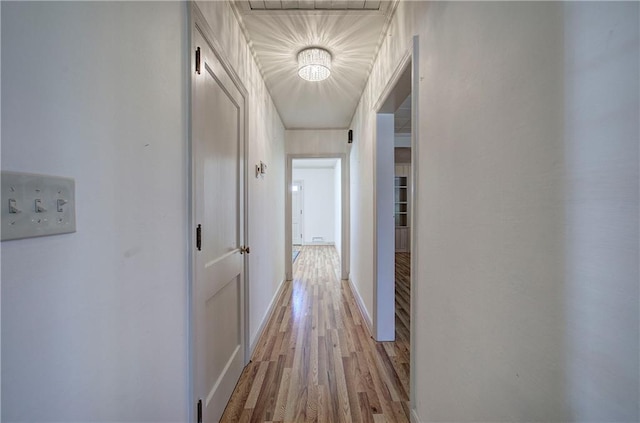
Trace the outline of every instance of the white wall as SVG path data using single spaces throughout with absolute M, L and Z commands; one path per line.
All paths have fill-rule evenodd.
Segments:
M 303 181 L 303 228 L 304 244 L 308 244 L 312 243 L 314 237 L 322 237 L 324 243 L 334 244 L 335 240 L 336 229 L 335 208 L 336 191 L 335 190 L 335 168 L 294 168 L 292 174 L 294 181 Z
M 342 219 L 343 210 L 342 199 L 342 173 L 341 169 L 343 160 L 339 159 L 334 170 L 334 217 L 335 221 L 334 234 L 334 243 L 339 257 L 342 258 Z
M 616 420 L 640 421 L 639 348 L 639 231 L 640 57 L 639 3 L 629 4 L 566 4 L 564 10 L 565 77 L 564 94 L 564 169 L 565 173 L 564 232 L 565 281 L 562 294 L 565 299 L 564 315 L 567 336 L 565 356 L 567 361 L 566 380 L 573 417 L 579 421 L 595 421 Z
M 186 4 L 177 2 L 103 3 L 2 3 L 2 169 L 68 176 L 76 178 L 77 233 L 2 243 L 2 421 L 186 421 L 188 414 L 188 244 L 188 178 L 187 17 Z M 249 169 L 250 329 L 253 341 L 284 274 L 284 129 L 228 3 L 204 2 L 200 5 L 217 35 L 224 52 L 249 91 L 249 165 L 262 161 L 270 166 L 264 179 L 255 179 Z
M 638 421 L 638 344 L 638 177 L 638 3 L 512 3 L 400 2 L 351 126 L 356 135 L 351 154 L 352 236 L 352 280 L 370 311 L 372 306 L 370 235 L 373 229 L 371 178 L 375 117 L 372 107 L 415 33 L 419 38 L 418 148 L 413 152 L 418 166 L 415 286 L 411 287 L 417 314 L 413 340 L 415 408 L 420 421 Z
M 187 307 L 187 162 L 186 7 L 179 3 L 2 3 L 2 169 L 74 177 L 76 181 L 77 230 L 75 234 L 2 242 L 2 421 L 183 421 L 187 415 L 188 372 Z
M 348 130 L 285 130 L 285 149 L 287 154 L 306 154 L 311 155 L 316 154 L 320 155 L 333 154 L 343 154 L 348 152 L 349 148 L 347 141 L 348 135 Z
M 376 119 L 376 164 L 375 168 L 376 188 L 376 223 L 375 262 L 376 300 L 373 319 L 375 323 L 375 339 L 379 341 L 395 341 L 395 235 L 394 192 L 395 159 L 394 152 L 394 115 L 389 113 L 378 113 Z

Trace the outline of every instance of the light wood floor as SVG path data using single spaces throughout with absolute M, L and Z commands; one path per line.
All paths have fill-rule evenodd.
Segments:
M 362 319 L 347 282 L 338 280 L 338 257 L 333 247 L 319 246 L 305 246 L 294 265 L 294 280 L 284 289 L 270 320 L 250 362 L 244 370 L 224 413 L 222 422 L 387 422 L 400 423 L 409 421 L 409 370 L 408 313 L 397 313 L 398 331 L 396 342 L 377 343 L 371 338 Z M 408 282 L 398 303 L 407 303 Z
M 410 335 L 410 253 L 395 253 L 395 303 L 396 343 L 400 343 L 409 349 Z M 407 375 L 409 363 L 407 361 Z

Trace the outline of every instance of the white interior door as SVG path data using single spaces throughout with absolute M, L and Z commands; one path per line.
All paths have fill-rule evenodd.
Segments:
M 303 245 L 303 181 L 294 181 L 292 185 L 292 239 L 293 245 Z
M 218 422 L 244 366 L 244 267 L 245 251 L 242 245 L 244 234 L 244 98 L 201 34 L 195 30 L 194 43 L 200 50 L 200 74 L 194 73 L 192 125 L 194 176 L 194 211 L 197 238 L 202 239 L 194 254 L 195 270 L 192 298 L 193 303 L 194 391 L 195 401 L 201 401 L 202 422 Z

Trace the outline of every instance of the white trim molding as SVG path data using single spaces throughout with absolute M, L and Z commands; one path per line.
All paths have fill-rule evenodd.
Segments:
M 410 249 L 411 253 L 410 266 L 410 284 L 411 288 L 410 303 L 410 334 L 411 338 L 410 347 L 410 407 L 413 415 L 416 405 L 416 368 L 417 352 L 416 343 L 417 310 L 420 306 L 416 301 L 419 285 L 416 281 L 418 277 L 416 257 L 419 257 L 419 238 L 417 232 L 417 228 L 419 224 L 417 217 L 419 213 L 418 206 L 419 188 L 419 165 L 417 159 L 419 151 L 420 138 L 419 125 L 419 92 L 420 80 L 419 65 L 420 61 L 419 54 L 419 36 L 415 35 L 412 40 L 412 57 L 411 70 L 412 86 L 411 93 L 412 97 L 411 124 L 411 162 L 410 193 L 411 197 L 410 206 Z M 416 412 L 415 417 L 419 418 Z
M 417 413 L 417 411 L 415 408 L 411 408 L 410 411 L 411 422 L 414 423 L 421 423 L 421 421 Z
M 275 311 L 275 308 L 284 291 L 287 282 L 286 278 L 283 278 L 280 283 L 278 288 L 271 301 L 255 336 L 253 340 L 250 341 L 249 357 L 252 357 L 256 347 L 263 334 L 266 327 L 268 323 L 271 319 Z
M 370 336 L 373 337 L 373 330 L 372 319 L 367 311 L 361 296 L 350 276 L 348 279 L 350 289 L 355 300 L 359 310 L 362 318 L 368 330 Z

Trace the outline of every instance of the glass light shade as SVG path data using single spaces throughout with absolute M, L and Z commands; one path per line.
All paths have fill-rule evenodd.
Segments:
M 326 50 L 318 48 L 309 48 L 299 52 L 297 57 L 298 61 L 298 73 L 301 78 L 310 81 L 320 81 L 329 78 L 331 66 L 331 54 Z

